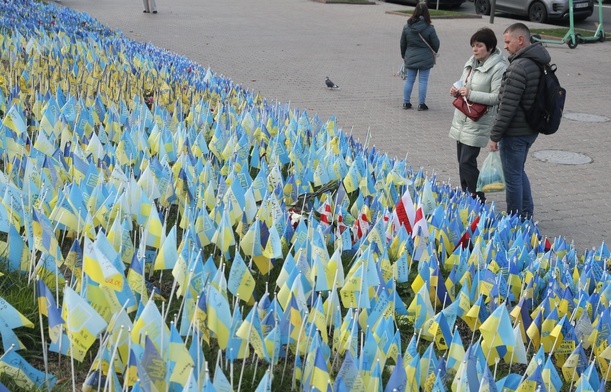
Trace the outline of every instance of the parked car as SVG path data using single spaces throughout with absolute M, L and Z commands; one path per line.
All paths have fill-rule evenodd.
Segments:
M 529 21 L 544 23 L 550 20 L 565 20 L 569 18 L 569 0 L 496 0 L 495 12 L 499 12 L 528 17 Z M 594 4 L 594 0 L 573 0 L 573 9 L 574 21 L 582 21 L 589 17 L 593 14 Z M 475 9 L 478 14 L 490 15 L 491 7 L 491 0 L 474 0 Z
M 465 0 L 439 0 L 439 8 L 448 9 L 454 9 L 458 8 L 463 4 Z M 415 6 L 422 0 L 386 0 L 386 2 Z M 426 3 L 429 9 L 437 9 L 437 0 L 426 0 Z

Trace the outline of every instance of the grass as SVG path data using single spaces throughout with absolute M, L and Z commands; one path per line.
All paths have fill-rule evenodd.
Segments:
M 532 29 L 531 32 L 533 34 L 538 34 L 542 36 L 547 36 L 552 37 L 563 38 L 566 34 L 569 28 L 551 28 L 549 29 Z M 594 31 L 581 29 L 575 29 L 575 34 L 579 34 L 584 37 L 591 36 L 593 35 Z
M 342 4 L 376 4 L 372 1 L 366 0 L 315 0 L 313 1 L 318 1 L 324 3 L 330 3 L 337 4 L 335 3 Z
M 429 9 L 429 12 L 432 18 L 437 18 L 460 17 L 470 17 L 479 18 L 482 16 L 470 13 L 460 12 L 449 10 L 443 10 Z M 392 13 L 400 14 L 404 14 L 407 16 L 411 15 L 413 10 L 404 10 L 392 11 Z

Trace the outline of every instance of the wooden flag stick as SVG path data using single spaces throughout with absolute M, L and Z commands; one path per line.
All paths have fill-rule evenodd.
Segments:
M 256 377 L 259 360 L 259 358 L 254 349 L 253 351 L 253 355 L 255 362 L 255 366 L 253 374 L 253 377 L 251 382 L 251 386 L 254 386 L 255 381 Z
M 45 383 L 47 391 L 50 391 L 50 389 L 48 377 L 49 371 L 48 367 L 47 346 L 46 344 L 44 331 L 42 314 L 39 308 L 39 321 L 41 337 L 43 352 L 43 357 L 45 372 Z M 36 293 L 39 297 L 42 293 Z M 38 276 L 37 279 L 38 281 Z M 11 348 L 13 347 L 12 345 Z
M 509 369 L 511 369 L 512 364 L 514 356 L 515 356 L 515 346 L 514 349 L 512 352 L 508 366 Z M 521 323 L 518 321 L 517 325 L 518 325 Z M 521 335 L 521 332 L 520 333 Z
M 234 387 L 234 360 L 232 359 L 230 362 L 229 366 L 230 368 L 230 382 L 232 392 L 234 390 L 233 385 Z M 233 347 L 230 348 L 230 354 L 233 350 Z M 233 356 L 232 354 L 231 358 L 233 358 Z M 227 355 L 226 358 L 228 358 Z
M 241 386 L 246 362 L 246 358 L 244 358 L 242 364 L 242 366 L 238 383 L 238 386 L 237 391 L 241 391 Z M 249 328 L 247 342 L 247 347 L 250 343 L 250 339 L 251 333 L 252 332 L 253 322 L 251 321 Z M 253 307 L 257 307 L 257 302 L 253 305 Z M 253 312 L 253 317 L 256 316 Z
M 297 340 L 297 343 L 295 349 L 295 354 L 296 356 L 299 355 L 299 348 L 301 337 L 304 327 L 304 325 L 307 319 L 303 319 L 301 324 Z M 294 380 L 296 373 L 296 367 L 293 371 L 293 375 L 292 377 Z
M 110 374 L 110 370 L 114 365 L 114 361 L 118 348 L 121 336 L 125 327 L 121 325 L 111 356 L 109 363 L 110 363 L 109 374 L 107 375 L 104 387 L 104 390 L 110 390 L 109 388 L 110 378 L 111 380 Z M 100 368 L 102 364 L 100 360 Z
M 289 328 L 287 336 L 287 340 L 286 344 L 287 348 L 287 355 L 285 355 L 283 368 L 281 380 L 281 385 L 283 385 L 283 382 L 284 376 L 286 373 L 286 368 L 288 360 L 288 350 L 290 342 L 290 340 L 291 326 L 289 322 Z M 297 352 L 296 355 L 298 355 Z
M 608 364 L 608 366 L 605 374 L 604 381 L 602 382 L 606 383 L 608 379 L 610 370 L 611 370 L 611 365 Z

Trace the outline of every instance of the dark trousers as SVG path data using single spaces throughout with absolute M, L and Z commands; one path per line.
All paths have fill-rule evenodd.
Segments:
M 477 158 L 480 152 L 480 148 L 467 145 L 457 141 L 457 157 L 459 168 L 459 174 L 461 189 L 474 195 L 476 194 L 476 190 L 479 173 L 477 165 Z

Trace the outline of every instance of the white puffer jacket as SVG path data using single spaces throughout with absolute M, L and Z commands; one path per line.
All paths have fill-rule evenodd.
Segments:
M 505 59 L 498 46 L 482 64 L 477 65 L 477 61 L 473 56 L 466 62 L 460 79 L 465 87 L 470 89 L 469 101 L 480 103 L 490 106 L 486 114 L 476 121 L 470 119 L 456 108 L 455 110 L 449 136 L 454 139 L 466 145 L 477 147 L 485 147 L 488 143 L 492 126 L 494 122 L 496 110 L 500 100 L 499 94 L 503 75 L 507 66 Z

